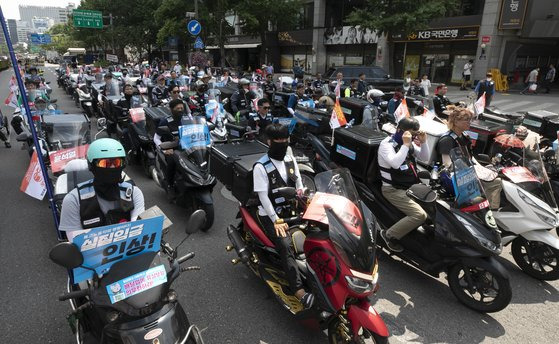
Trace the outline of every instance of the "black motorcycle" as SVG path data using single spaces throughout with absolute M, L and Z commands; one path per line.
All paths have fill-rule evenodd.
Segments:
M 108 272 L 100 277 L 95 273 L 87 288 L 81 289 L 75 285 L 69 285 L 69 293 L 59 296 L 60 301 L 70 300 L 72 311 L 68 318 L 78 344 L 87 343 L 143 343 L 147 341 L 151 343 L 172 343 L 203 344 L 200 332 L 195 325 L 191 325 L 185 312 L 177 299 L 177 294 L 170 286 L 182 271 L 199 270 L 199 267 L 180 268 L 181 264 L 194 257 L 193 251 L 177 259 L 177 248 L 173 249 L 169 244 L 162 241 L 160 251 L 141 253 L 113 264 Z M 143 272 L 157 266 L 164 266 L 167 279 L 164 283 L 116 302 L 110 298 L 107 288 L 127 277 Z M 52 261 L 68 270 L 83 266 L 84 258 L 77 245 L 63 241 L 50 250 L 49 256 Z M 203 225 L 205 218 L 203 211 L 197 211 L 190 217 L 186 230 L 187 234 L 195 232 Z
M 144 172 L 147 177 L 152 177 L 155 166 L 155 146 L 153 141 L 148 133 L 145 113 L 143 107 L 137 107 L 125 111 L 126 117 L 123 116 L 123 120 L 118 123 L 117 128 L 117 134 L 121 142 L 122 142 L 128 153 L 129 160 L 133 160 L 140 164 Z M 126 130 L 121 129 L 123 125 L 126 125 Z
M 168 141 L 160 144 L 156 149 L 156 162 L 152 177 L 160 187 L 166 190 L 173 188 L 175 192 L 177 204 L 193 209 L 203 209 L 206 214 L 206 223 L 201 229 L 206 232 L 213 224 L 215 215 L 212 192 L 217 180 L 210 172 L 209 146 L 211 142 L 209 131 L 205 119 L 201 117 L 195 117 L 191 119 L 183 119 L 178 133 L 179 137 L 178 141 L 168 127 L 158 127 L 156 133 Z M 164 150 L 173 150 L 174 159 L 177 163 L 174 181 L 174 185 L 167 185 L 166 176 L 167 162 Z
M 438 175 L 424 171 L 419 173 L 421 179 L 431 179 L 431 186 L 421 184 L 413 185 L 406 194 L 422 207 L 429 217 L 424 225 L 408 234 L 400 241 L 405 251 L 389 253 L 399 257 L 415 267 L 437 278 L 442 271 L 447 273 L 449 287 L 460 302 L 477 311 L 484 312 L 496 312 L 505 308 L 510 302 L 512 295 L 508 272 L 496 258 L 502 251 L 501 239 L 481 187 L 476 188 L 480 191 L 476 198 L 467 200 L 471 204 L 460 206 L 447 194 Z M 354 167 L 350 169 L 354 177 L 356 186 L 362 200 L 371 209 L 383 228 L 387 229 L 404 217 L 405 215 L 385 199 L 381 191 L 381 183 L 377 160 L 378 145 L 372 152 L 362 165 L 367 167 L 367 172 L 362 175 L 356 176 L 359 170 Z M 318 140 L 313 140 L 313 145 L 320 160 L 314 163 L 318 170 L 331 168 L 344 160 L 333 154 Z M 336 137 L 336 152 L 341 151 L 347 155 L 349 151 L 356 152 L 353 162 L 366 159 L 358 154 L 367 152 L 369 147 L 344 147 L 339 150 L 339 144 L 345 144 L 342 138 Z M 453 154 L 454 167 L 467 165 L 462 157 Z M 475 173 L 468 175 L 474 187 L 480 184 Z M 455 167 L 452 173 L 459 175 L 464 171 Z M 452 185 L 452 179 L 445 180 Z

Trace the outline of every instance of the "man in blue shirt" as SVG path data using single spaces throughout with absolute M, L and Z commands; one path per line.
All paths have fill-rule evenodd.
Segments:
M 492 73 L 488 72 L 486 75 L 486 80 L 480 81 L 478 83 L 475 89 L 476 94 L 477 92 L 477 96 L 478 100 L 485 92 L 486 96 L 485 107 L 487 107 L 491 104 L 492 97 L 495 92 L 495 84 L 493 80 L 492 82 Z
M 288 101 L 287 108 L 291 115 L 294 115 L 295 109 L 296 108 L 298 103 L 303 100 L 307 100 L 308 98 L 305 94 L 305 87 L 302 83 L 298 83 L 296 87 L 296 92 L 290 96 Z

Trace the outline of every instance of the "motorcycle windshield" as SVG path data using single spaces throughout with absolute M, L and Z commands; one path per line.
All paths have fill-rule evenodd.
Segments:
M 85 159 L 88 146 L 90 142 L 90 125 L 82 115 L 68 115 L 44 115 L 42 128 L 45 132 L 48 145 L 50 150 L 49 155 L 50 164 L 52 172 L 56 173 L 64 171 L 68 172 L 72 171 L 87 170 L 87 163 Z
M 554 209 L 558 208 L 550 180 L 545 167 L 542 156 L 542 152 L 537 141 L 532 147 L 528 147 L 524 149 L 524 153 L 522 161 L 524 170 L 524 173 L 528 179 L 528 182 L 519 182 L 518 185 L 536 196 L 545 202 Z
M 321 222 L 329 225 L 329 236 L 337 251 L 345 262 L 354 269 L 363 272 L 372 273 L 375 262 L 375 246 L 378 224 L 372 213 L 360 199 L 348 169 L 337 169 L 320 173 L 315 176 L 316 191 L 304 216 L 305 219 Z
M 114 80 L 110 83 L 105 84 L 105 91 L 107 96 L 110 97 L 119 96 L 120 94 L 120 90 L 119 85 L 117 81 Z
M 451 159 L 453 172 L 452 181 L 454 191 L 456 207 L 465 212 L 475 212 L 479 210 L 489 208 L 489 203 L 486 197 L 481 183 L 476 172 L 476 170 L 470 160 L 464 156 L 463 152 L 459 147 L 451 150 L 449 155 Z
M 208 147 L 211 143 L 209 129 L 205 119 L 201 117 L 194 117 L 189 119 L 182 119 L 182 124 L 179 128 L 179 140 L 181 148 L 188 155 L 189 155 L 196 151 L 206 151 Z

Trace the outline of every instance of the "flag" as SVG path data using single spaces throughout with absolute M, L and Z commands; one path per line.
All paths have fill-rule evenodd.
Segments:
M 14 75 L 12 75 L 12 76 L 9 83 L 9 88 L 11 92 L 16 92 L 17 89 L 18 91 L 18 85 L 16 79 Z
M 70 75 L 70 70 L 69 66 L 66 66 L 66 75 Z
M 434 119 L 436 116 L 436 114 L 428 108 L 424 107 L 423 117 L 425 117 L 429 119 Z
M 340 97 L 341 87 L 341 81 L 336 81 L 335 91 L 334 89 L 334 91 L 337 99 L 341 98 Z
M 46 186 L 39 163 L 36 150 L 34 151 L 28 168 L 20 187 L 20 190 L 34 198 L 41 200 L 44 198 L 46 191 Z
M 394 113 L 394 115 L 396 123 L 397 123 L 402 119 L 406 117 L 410 117 L 409 109 L 408 109 L 406 100 L 404 97 L 401 102 L 399 106 L 397 108 Z
M 8 106 L 15 108 L 19 108 L 19 103 L 17 95 L 12 91 L 11 90 L 8 96 L 4 102 L 5 105 Z
M 339 99 L 337 99 L 334 107 L 332 113 L 331 118 L 329 123 L 331 128 L 334 129 L 338 128 L 347 124 L 347 122 L 344 115 L 339 102 Z
M 476 101 L 474 106 L 475 110 L 476 116 L 483 113 L 485 108 L 486 100 L 486 96 L 485 91 L 482 96 Z

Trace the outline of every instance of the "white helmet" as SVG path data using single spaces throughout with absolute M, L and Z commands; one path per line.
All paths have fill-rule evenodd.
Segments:
M 197 78 L 198 78 L 200 79 L 205 77 L 205 75 L 204 71 L 199 71 L 197 74 Z
M 374 98 L 379 98 L 384 96 L 386 94 L 380 90 L 376 89 L 372 89 L 367 92 L 367 101 L 372 102 L 374 101 Z

